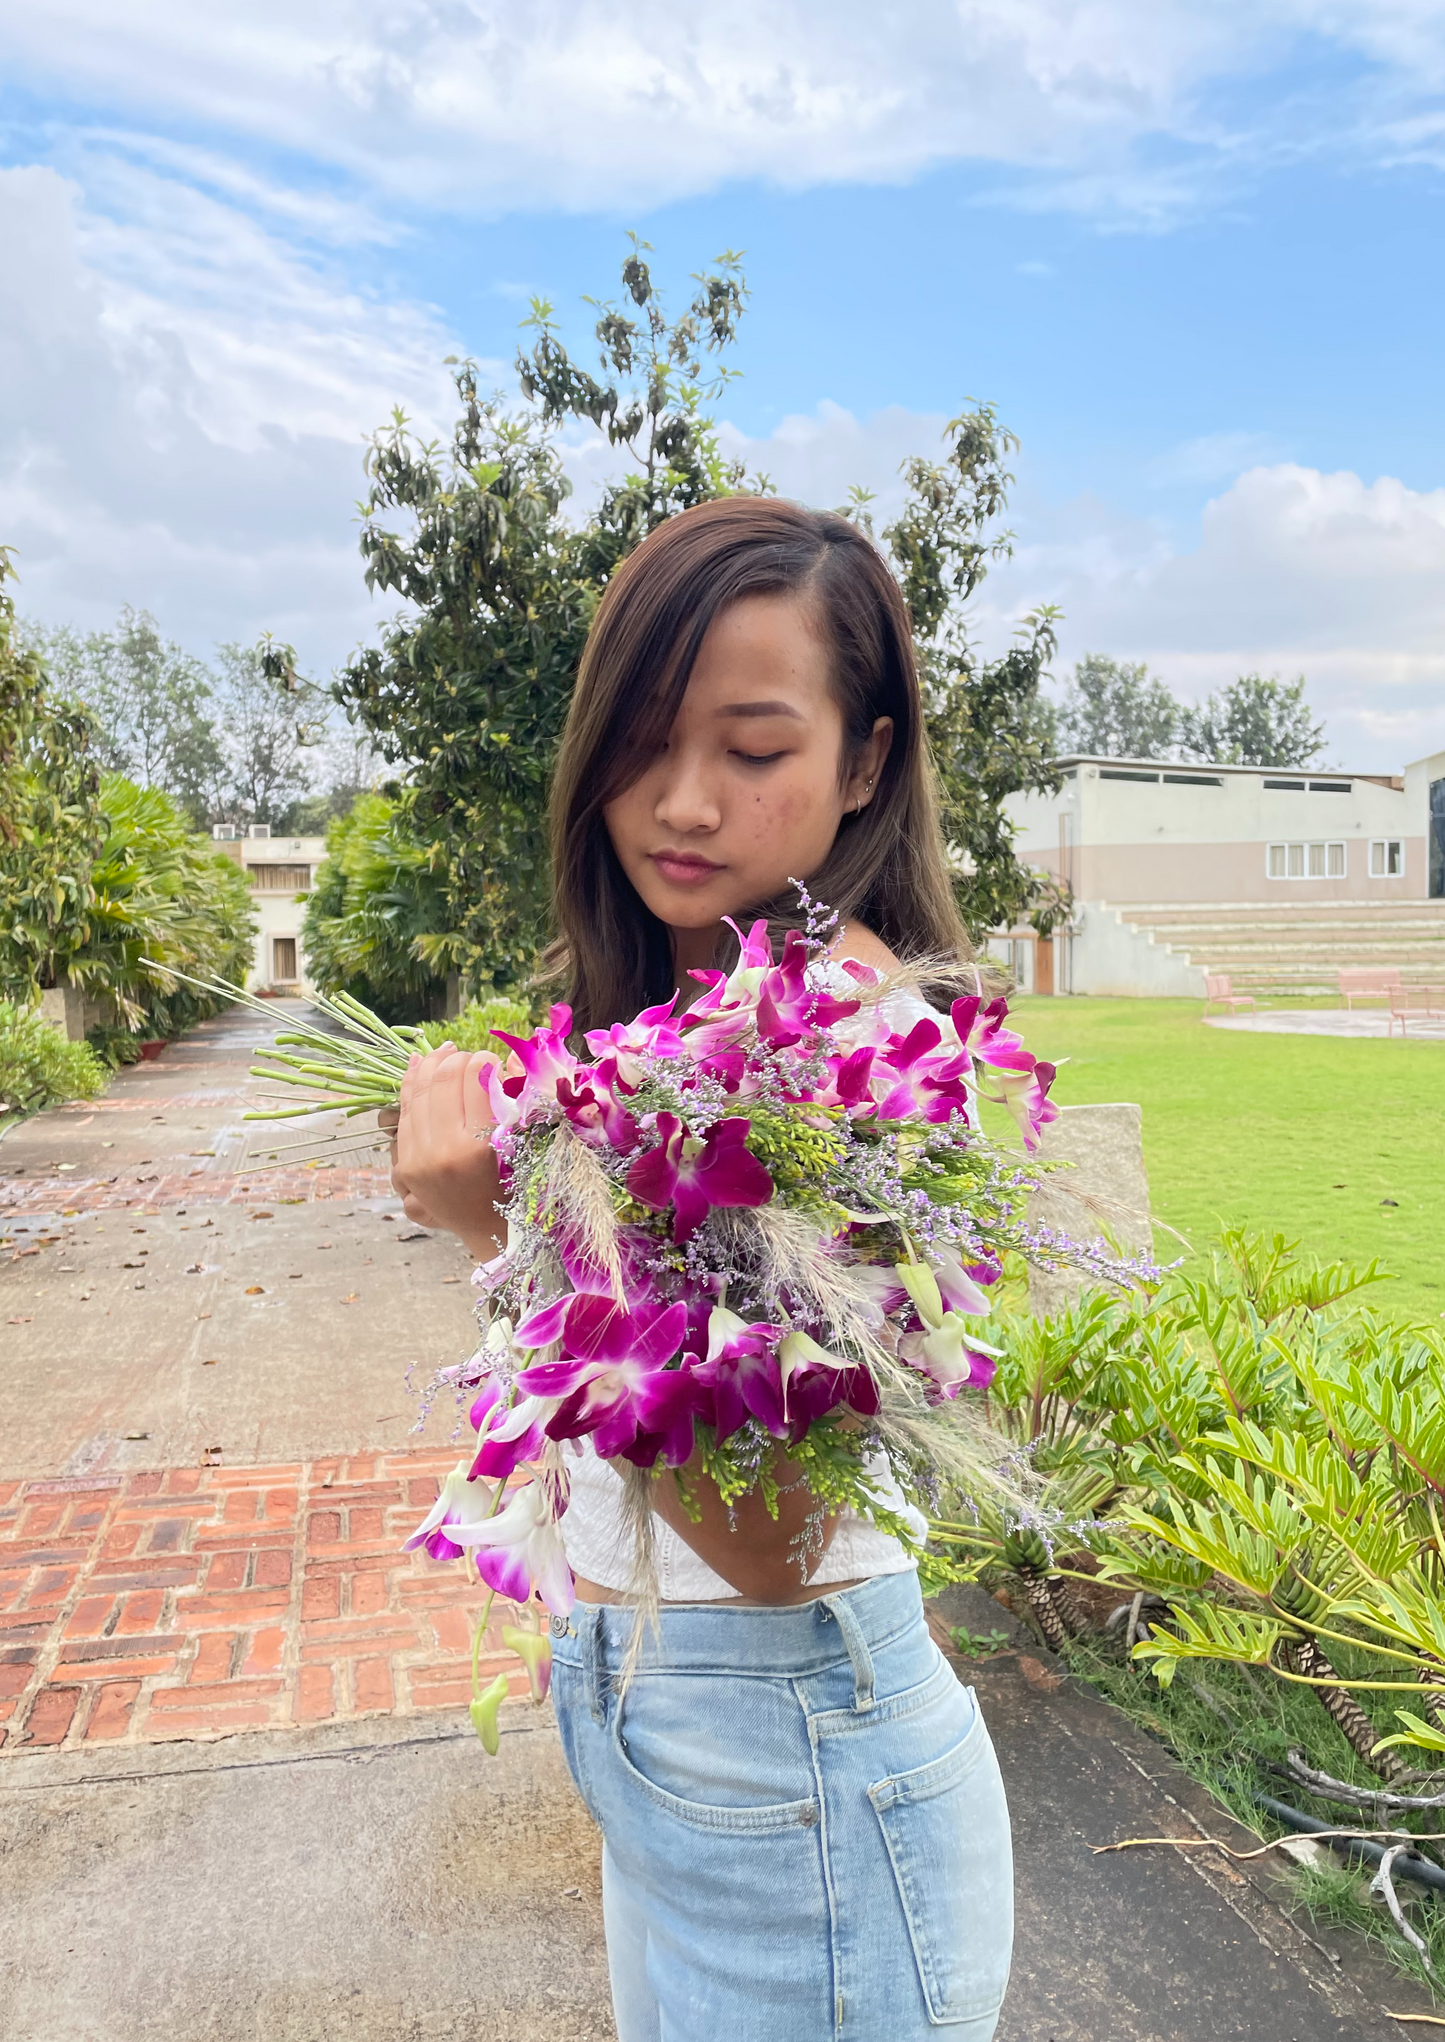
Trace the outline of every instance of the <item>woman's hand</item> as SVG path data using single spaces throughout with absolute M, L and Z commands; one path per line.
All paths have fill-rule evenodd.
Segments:
M 478 1078 L 483 1064 L 493 1060 L 484 1053 L 465 1053 L 448 1042 L 426 1056 L 413 1058 L 402 1083 L 400 1107 L 381 1112 L 378 1123 L 392 1134 L 392 1183 L 409 1220 L 455 1233 L 481 1260 L 490 1260 L 503 1246 L 495 1202 L 500 1190 L 499 1170 L 488 1134 L 492 1121 L 488 1098 Z

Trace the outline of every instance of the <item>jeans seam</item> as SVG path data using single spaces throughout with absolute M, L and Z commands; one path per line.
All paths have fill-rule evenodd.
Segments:
M 807 1728 L 816 1802 L 819 1810 L 818 1844 L 824 1889 L 828 1910 L 831 2001 L 830 2017 L 835 2036 L 841 2034 L 845 2012 L 843 1999 L 839 1939 L 839 1914 L 831 1860 L 829 1811 L 825 1795 L 820 1756 L 813 1718 L 808 1713 L 805 1697 L 799 1692 L 797 1698 Z

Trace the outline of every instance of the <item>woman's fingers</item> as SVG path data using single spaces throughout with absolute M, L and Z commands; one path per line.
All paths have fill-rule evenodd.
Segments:
M 495 1064 L 497 1059 L 489 1052 L 474 1052 L 466 1057 L 463 1078 L 463 1101 L 464 1121 L 468 1130 L 474 1137 L 494 1124 L 489 1096 L 481 1081 L 481 1073 L 486 1066 Z

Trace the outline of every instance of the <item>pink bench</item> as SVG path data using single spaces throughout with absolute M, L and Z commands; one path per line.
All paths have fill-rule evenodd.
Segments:
M 1338 972 L 1340 994 L 1347 1010 L 1351 1010 L 1355 999 L 1388 999 L 1402 988 L 1399 968 L 1342 968 Z
M 1241 1008 L 1255 1009 L 1256 1004 L 1254 996 L 1246 994 L 1241 995 L 1233 993 L 1231 979 L 1228 975 L 1205 973 L 1206 996 L 1205 1013 L 1214 1004 L 1226 1005 L 1231 1013 Z
M 1445 986 L 1412 985 L 1392 989 L 1389 996 L 1390 1012 L 1388 1032 L 1392 1036 L 1398 1020 L 1402 1037 L 1406 1035 L 1406 1025 L 1409 1018 L 1445 1017 Z

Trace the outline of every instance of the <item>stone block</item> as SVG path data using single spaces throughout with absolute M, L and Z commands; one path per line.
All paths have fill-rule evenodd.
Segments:
M 1029 1198 L 1030 1220 L 1081 1240 L 1109 1239 L 1123 1254 L 1135 1256 L 1153 1253 L 1148 1184 L 1142 1148 L 1142 1108 L 1136 1103 L 1110 1103 L 1062 1107 L 1057 1119 L 1044 1129 L 1036 1162 L 1067 1162 L 1074 1167 L 1043 1178 L 1040 1190 Z M 1033 1267 L 1030 1273 L 1030 1302 L 1040 1316 L 1064 1309 L 1077 1298 L 1085 1278 L 1072 1268 L 1050 1273 Z

